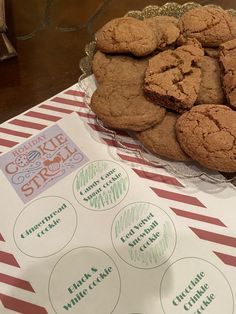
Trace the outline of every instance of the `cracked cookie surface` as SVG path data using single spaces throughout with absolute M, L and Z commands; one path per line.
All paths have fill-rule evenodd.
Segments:
M 198 64 L 204 54 L 203 49 L 195 45 L 189 44 L 180 47 L 174 50 L 165 50 L 149 60 L 149 64 L 146 73 L 143 87 L 146 94 L 155 102 L 165 107 L 176 111 L 180 113 L 190 109 L 196 101 L 199 90 L 201 79 L 201 71 Z
M 178 23 L 178 19 L 168 16 L 155 16 L 157 17 L 153 17 L 145 19 L 144 21 L 154 32 L 156 36 L 157 41 L 157 45 L 156 48 L 162 50 L 169 46 L 174 45 L 177 40 L 180 34 L 180 31 L 177 25 Z
M 220 8 L 210 7 L 199 7 L 191 10 L 183 14 L 179 21 L 178 25 L 180 29 L 181 34 L 185 37 L 193 37 L 199 40 L 204 47 L 217 47 L 221 44 L 236 37 L 236 19 L 232 17 L 229 13 L 224 10 Z
M 167 158 L 171 160 L 180 161 L 186 161 L 190 159 L 184 152 L 181 148 L 177 140 L 175 130 L 175 126 L 177 119 L 180 116 L 172 112 L 167 112 L 163 120 L 159 123 L 154 126 L 153 127 L 141 132 L 136 132 L 136 136 L 143 145 L 151 152 L 157 155 Z
M 103 82 L 97 89 L 92 96 L 90 105 L 92 110 L 97 114 L 98 118 L 102 120 L 105 124 L 111 127 L 121 129 L 127 129 L 135 131 L 139 131 L 144 130 L 160 122 L 165 117 L 165 110 L 166 109 L 154 104 L 145 98 L 140 84 L 128 83 L 117 84 L 114 82 Z
M 148 63 L 148 59 L 133 58 L 128 56 L 118 55 L 108 55 L 101 52 L 97 51 L 93 59 L 92 66 L 94 75 L 98 82 L 101 83 L 105 81 L 126 82 L 139 82 L 143 81 L 145 73 Z
M 223 105 L 209 105 L 199 105 L 193 108 L 179 117 L 176 123 L 176 130 L 177 138 L 182 148 L 192 159 L 197 161 L 204 166 L 216 170 L 226 172 L 236 172 L 236 112 L 232 110 L 228 107 Z
M 220 46 L 220 61 L 222 65 L 223 71 L 223 86 L 230 106 L 235 110 L 236 110 L 236 39 L 235 39 L 225 43 Z
M 130 17 L 125 17 L 123 18 L 117 18 L 112 20 L 106 24 L 100 29 L 96 35 L 97 45 L 98 49 L 104 52 L 109 53 L 130 53 L 136 56 L 145 56 L 153 52 L 156 48 L 157 42 L 155 34 L 150 28 L 147 24 L 140 20 Z
M 219 104 L 224 103 L 225 99 L 222 87 L 221 80 L 221 74 L 220 67 L 219 63 L 217 59 L 206 56 L 204 56 L 200 62 L 200 65 L 202 74 L 201 78 L 202 78 L 201 82 L 198 96 L 196 102 L 196 104 Z

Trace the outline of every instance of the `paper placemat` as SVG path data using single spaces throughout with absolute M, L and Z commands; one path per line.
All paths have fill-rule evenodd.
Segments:
M 97 313 L 106 314 L 203 313 L 234 313 L 234 303 L 236 292 L 236 262 L 235 211 L 235 188 L 230 184 L 212 184 L 199 179 L 183 180 L 172 175 L 162 168 L 154 167 L 132 153 L 117 146 L 108 134 L 96 124 L 95 118 L 84 102 L 84 91 L 95 88 L 93 77 L 83 80 L 83 88 L 77 84 L 17 117 L 11 119 L 0 126 L 1 199 L 2 203 L 0 226 L 0 282 L 0 313 L 78 313 L 86 314 Z M 126 133 L 120 132 L 120 138 L 128 145 L 137 145 Z

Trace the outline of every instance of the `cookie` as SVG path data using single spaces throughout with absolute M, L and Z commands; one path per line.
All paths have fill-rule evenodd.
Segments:
M 95 114 L 107 125 L 114 128 L 123 129 L 127 129 L 135 131 L 141 131 L 146 129 L 161 121 L 165 115 L 165 109 L 159 106 L 154 104 L 145 98 L 142 89 L 141 84 L 127 83 L 103 82 L 98 88 L 92 96 L 90 105 Z
M 178 24 L 178 22 L 179 20 L 173 16 L 163 15 L 159 16 L 156 16 L 152 18 L 153 17 L 147 18 L 143 21 L 151 21 L 153 19 L 157 22 L 155 23 L 163 24 L 170 23 L 175 25 L 176 27 Z
M 167 112 L 164 118 L 161 122 L 150 128 L 144 131 L 136 133 L 136 136 L 143 145 L 151 152 L 157 155 L 167 158 L 171 160 L 180 161 L 184 161 L 189 160 L 189 157 L 184 153 L 179 144 L 176 137 L 175 130 L 175 126 L 177 119 L 180 116 L 172 112 Z
M 226 95 L 228 102 L 232 109 L 236 110 L 236 39 L 233 40 L 225 43 L 220 46 L 220 61 L 222 66 L 223 72 L 223 85 Z
M 210 105 L 206 104 L 193 107 L 190 111 L 185 113 L 179 117 L 176 123 L 176 130 L 177 138 L 182 148 L 192 159 L 197 161 L 202 165 L 211 169 L 226 172 L 236 172 L 236 112 L 232 110 L 228 107 L 223 105 Z
M 180 35 L 177 41 L 177 45 L 179 46 L 188 45 L 192 45 L 202 49 L 203 48 L 201 43 L 195 38 L 189 37 L 185 37 L 182 35 Z
M 149 60 L 149 64 L 146 73 L 144 83 L 144 90 L 148 97 L 156 103 L 180 113 L 190 109 L 194 104 L 197 98 L 201 80 L 201 71 L 198 64 L 204 54 L 203 49 L 197 46 L 188 44 L 190 45 L 184 45 L 174 50 L 167 50 L 158 54 Z
M 136 56 L 145 56 L 149 54 L 155 50 L 157 43 L 155 34 L 147 24 L 140 20 L 130 17 L 125 17 L 121 18 L 117 18 L 110 21 L 102 27 L 96 35 L 96 41 L 98 49 L 106 53 L 130 53 Z
M 177 40 L 180 34 L 180 31 L 177 25 L 178 24 L 178 20 L 176 18 L 167 16 L 155 16 L 157 17 L 153 17 L 145 19 L 144 21 L 155 33 L 157 41 L 157 47 L 155 48 L 162 50 L 169 46 L 174 45 Z
M 196 102 L 196 104 L 215 104 L 224 103 L 225 101 L 224 93 L 222 88 L 221 81 L 221 72 L 219 63 L 217 59 L 206 56 L 204 56 L 200 62 L 200 65 L 202 73 L 202 78 L 198 95 Z
M 199 7 L 191 10 L 183 14 L 179 20 L 178 24 L 181 34 L 185 37 L 193 37 L 199 40 L 204 47 L 217 47 L 221 44 L 236 37 L 236 20 L 227 12 L 220 8 L 212 7 Z
M 93 58 L 92 65 L 93 73 L 99 84 L 105 81 L 124 82 L 139 82 L 143 81 L 146 69 L 148 64 L 148 60 L 146 58 L 142 59 L 138 58 L 133 58 L 128 56 L 116 55 L 108 55 L 101 52 L 97 51 Z
M 217 48 L 205 48 L 204 51 L 206 56 L 207 56 L 218 59 L 219 57 L 219 49 Z

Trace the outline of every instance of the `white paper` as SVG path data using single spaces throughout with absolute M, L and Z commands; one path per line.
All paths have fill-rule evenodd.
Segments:
M 121 160 L 118 154 L 127 154 L 123 150 L 108 146 L 100 140 L 101 135 L 95 133 L 74 113 L 57 123 L 84 156 L 85 160 L 83 164 L 29 201 L 23 201 L 2 171 L 0 175 L 1 187 L 1 213 L 0 228 L 2 237 L 6 241 L 0 241 L 2 252 L 7 252 L 13 255 L 19 266 L 0 261 L 1 274 L 3 274 L 0 293 L 1 298 L 0 313 L 12 313 L 8 306 L 21 306 L 12 299 L 7 304 L 5 295 L 38 307 L 29 307 L 31 311 L 24 313 L 42 313 L 121 314 L 192 313 L 229 314 L 234 313 L 234 301 L 236 292 L 235 251 L 236 244 L 235 231 L 235 189 L 230 185 L 217 185 L 197 180 L 191 181 L 175 178 L 164 170 Z M 31 289 L 27 284 L 19 283 L 20 287 L 9 284 L 10 276 L 30 283 Z M 227 265 L 219 256 L 224 257 L 232 265 Z M 58 168 L 53 163 L 54 171 Z

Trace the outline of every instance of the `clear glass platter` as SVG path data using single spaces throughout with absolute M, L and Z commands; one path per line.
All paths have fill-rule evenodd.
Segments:
M 236 174 L 229 174 L 227 177 L 215 171 L 210 170 L 201 166 L 195 162 L 179 162 L 171 161 L 155 156 L 143 148 L 139 149 L 132 149 L 124 144 L 115 130 L 110 130 L 100 122 L 97 118 L 96 122 L 99 127 L 103 129 L 105 133 L 109 135 L 118 145 L 121 148 L 129 153 L 133 154 L 154 166 L 162 167 L 176 176 L 184 178 L 199 178 L 214 183 L 225 183 L 227 182 L 236 183 Z M 186 12 L 194 8 L 203 6 L 194 2 L 189 2 L 181 5 L 174 2 L 163 4 L 162 6 L 152 5 L 146 7 L 141 11 L 130 11 L 124 16 L 131 16 L 141 20 L 145 18 L 163 15 L 172 16 L 178 18 Z M 84 100 L 88 107 L 89 108 L 91 93 L 87 91 L 82 82 L 83 80 L 93 74 L 92 71 L 92 60 L 96 50 L 96 42 L 92 41 L 85 46 L 85 57 L 80 60 L 80 67 L 82 74 L 79 79 L 79 84 L 80 88 L 84 89 L 85 95 L 86 95 Z M 236 17 L 236 10 L 230 8 L 227 12 Z M 220 7 L 216 5 L 204 5 L 208 7 Z

